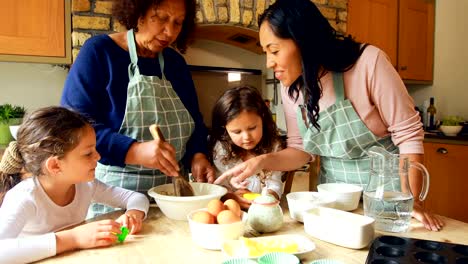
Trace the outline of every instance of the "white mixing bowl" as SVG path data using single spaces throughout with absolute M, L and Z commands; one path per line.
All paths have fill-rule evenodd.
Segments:
M 206 183 L 190 182 L 191 185 L 194 191 L 195 196 L 186 196 L 184 197 L 174 196 L 174 191 L 173 184 L 166 184 L 154 187 L 148 190 L 148 194 L 153 197 L 164 215 L 171 219 L 178 220 L 183 220 L 187 221 L 187 215 L 192 211 L 206 207 L 209 201 L 220 198 L 227 193 L 227 188 L 214 184 Z

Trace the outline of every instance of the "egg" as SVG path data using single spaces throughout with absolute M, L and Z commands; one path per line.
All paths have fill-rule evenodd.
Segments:
M 228 210 L 230 210 L 236 214 L 236 215 L 240 217 L 241 215 L 241 209 L 239 204 L 233 199 L 229 199 L 225 201 L 224 204 Z
M 207 211 L 211 214 L 216 217 L 219 213 L 220 212 L 226 209 L 225 205 L 220 200 L 214 199 L 209 202 L 207 206 Z
M 217 216 L 217 220 L 218 224 L 228 224 L 237 222 L 241 221 L 240 217 L 230 210 L 222 210 Z
M 194 213 L 192 216 L 192 220 L 200 223 L 207 224 L 214 224 L 216 219 L 215 216 L 214 216 L 209 213 L 205 211 L 201 211 Z

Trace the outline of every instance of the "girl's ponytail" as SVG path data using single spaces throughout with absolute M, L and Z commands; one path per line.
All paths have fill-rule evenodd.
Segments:
M 16 141 L 12 141 L 9 145 L 2 157 L 0 164 L 0 205 L 2 204 L 4 196 L 5 196 L 6 192 L 12 188 L 21 181 L 21 177 L 20 173 L 23 167 L 24 163 L 23 159 L 17 145 Z

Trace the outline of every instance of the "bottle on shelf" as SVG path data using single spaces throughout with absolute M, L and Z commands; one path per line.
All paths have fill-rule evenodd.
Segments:
M 435 130 L 436 128 L 436 112 L 437 112 L 436 108 L 434 104 L 434 97 L 431 97 L 429 106 L 427 109 L 427 123 L 426 130 Z

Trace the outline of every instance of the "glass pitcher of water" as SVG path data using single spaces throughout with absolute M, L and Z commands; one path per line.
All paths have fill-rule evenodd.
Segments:
M 395 154 L 390 153 L 383 148 L 379 147 L 370 147 L 369 152 L 371 165 L 369 182 L 363 194 L 364 208 L 365 215 L 375 219 L 375 229 L 388 232 L 404 232 L 409 228 L 413 206 L 413 195 L 410 189 L 408 174 L 410 168 L 415 168 L 422 172 L 423 180 L 422 189 L 419 200 L 423 201 L 426 197 L 429 187 L 429 174 L 424 166 L 417 162 L 411 162 L 405 157 Z

